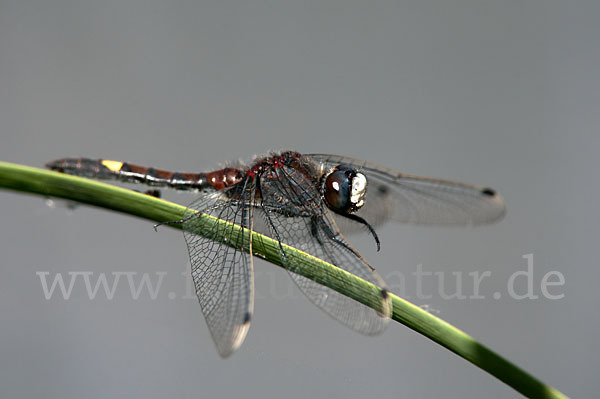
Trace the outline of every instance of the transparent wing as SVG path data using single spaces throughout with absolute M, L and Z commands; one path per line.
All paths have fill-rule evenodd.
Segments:
M 307 177 L 295 169 L 283 166 L 273 169 L 273 173 L 267 178 L 263 175 L 260 186 L 263 197 L 261 207 L 255 211 L 261 214 L 270 236 L 283 243 L 299 249 L 364 279 L 381 288 L 381 308 L 380 313 L 329 288 L 293 272 L 290 275 L 304 294 L 314 303 L 335 319 L 361 333 L 369 335 L 380 333 L 386 327 L 391 310 L 391 302 L 383 281 L 373 269 L 350 245 L 339 232 L 328 210 L 323 204 L 319 194 Z M 285 263 L 285 252 L 281 246 L 282 255 Z M 344 278 L 338 275 L 333 275 L 329 278 Z M 352 284 L 349 280 L 343 283 Z
M 364 161 L 342 156 L 322 154 L 310 154 L 306 156 L 320 164 L 326 170 L 341 164 L 353 166 L 364 174 L 368 181 L 365 205 L 356 213 L 375 227 L 390 219 L 399 222 L 426 225 L 475 225 L 491 223 L 503 217 L 505 213 L 505 206 L 502 197 L 492 189 L 481 186 L 472 185 L 439 179 L 429 178 L 405 174 Z M 348 231 L 354 231 L 360 228 L 354 223 L 350 224 L 344 220 L 344 227 L 348 227 Z
M 247 253 L 237 250 L 213 240 L 208 239 L 194 233 L 200 229 L 202 219 L 190 211 L 183 224 L 184 234 L 188 248 L 192 269 L 192 276 L 202 311 L 218 352 L 223 357 L 228 357 L 242 344 L 248 331 L 253 310 L 254 294 L 252 260 Z M 212 192 L 193 203 L 188 207 L 236 224 L 246 229 L 251 229 L 252 210 L 241 200 L 232 200 L 220 192 Z M 217 240 L 231 234 L 232 227 L 224 227 L 223 224 L 213 223 L 210 233 Z M 252 244 L 244 241 L 243 234 L 235 243 L 247 248 Z

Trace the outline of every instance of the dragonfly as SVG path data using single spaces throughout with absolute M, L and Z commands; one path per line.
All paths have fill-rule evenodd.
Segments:
M 66 158 L 53 161 L 45 165 L 51 170 L 84 177 L 142 183 L 152 186 L 196 191 L 198 196 L 182 219 L 171 222 L 182 224 L 190 259 L 192 279 L 203 314 L 219 355 L 224 358 L 230 356 L 243 342 L 249 329 L 254 307 L 254 281 L 252 247 L 252 234 L 237 235 L 236 242 L 225 243 L 235 225 L 251 232 L 258 232 L 278 241 L 281 261 L 298 287 L 313 303 L 335 319 L 363 335 L 377 335 L 385 329 L 392 310 L 390 297 L 383 279 L 349 242 L 346 236 L 361 231 L 369 232 L 379 249 L 381 244 L 375 229 L 387 221 L 425 225 L 479 225 L 498 221 L 505 213 L 504 201 L 496 191 L 487 187 L 402 173 L 368 162 L 344 156 L 321 154 L 301 154 L 290 150 L 256 157 L 249 163 L 231 164 L 225 168 L 203 173 L 174 172 L 104 159 Z M 289 246 L 296 248 L 374 284 L 379 289 L 380 307 L 376 310 L 301 275 L 290 260 Z M 212 216 L 215 221 L 210 227 L 210 239 L 198 234 L 201 213 Z M 215 218 L 230 222 L 226 227 Z

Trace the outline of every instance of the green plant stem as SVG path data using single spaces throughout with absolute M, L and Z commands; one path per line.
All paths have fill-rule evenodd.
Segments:
M 0 188 L 65 199 L 133 215 L 159 223 L 181 219 L 187 211 L 186 207 L 140 193 L 96 181 L 25 166 L 0 162 Z M 427 337 L 504 382 L 525 396 L 533 398 L 566 398 L 562 393 L 540 381 L 480 343 L 459 329 L 391 293 L 393 308 L 392 319 Z M 371 284 L 324 261 L 298 250 L 289 247 L 288 264 L 301 274 L 377 310 L 380 305 L 379 289 Z M 282 267 L 278 242 L 270 238 L 253 232 L 253 253 L 257 256 Z M 210 237 L 210 226 L 214 224 L 215 218 L 202 214 L 203 222 L 196 233 Z M 235 234 L 249 234 L 247 230 L 232 227 L 232 237 L 226 244 L 238 242 L 235 238 Z M 180 228 L 181 224 L 169 224 L 170 227 Z M 217 220 L 217 222 L 232 226 L 229 222 Z

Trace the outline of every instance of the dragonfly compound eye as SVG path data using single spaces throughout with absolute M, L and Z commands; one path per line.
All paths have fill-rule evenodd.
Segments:
M 351 213 L 356 211 L 364 205 L 364 197 L 366 193 L 367 180 L 363 174 L 350 167 L 341 165 L 337 167 L 326 177 L 324 185 L 324 196 L 327 203 L 333 211 L 341 213 Z

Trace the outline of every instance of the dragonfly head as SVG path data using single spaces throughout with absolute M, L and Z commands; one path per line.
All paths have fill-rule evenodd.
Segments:
M 355 212 L 365 204 L 364 198 L 366 193 L 367 181 L 366 177 L 361 173 L 349 166 L 343 165 L 338 165 L 329 172 L 325 177 L 322 189 L 324 198 L 328 206 L 335 212 L 343 214 Z
M 365 197 L 367 185 L 367 180 L 365 175 L 346 165 L 338 165 L 329 172 L 325 177 L 322 189 L 323 196 L 329 208 L 336 213 L 366 226 L 375 239 L 378 251 L 380 248 L 380 242 L 374 229 L 363 218 L 353 213 L 360 209 L 365 203 Z

